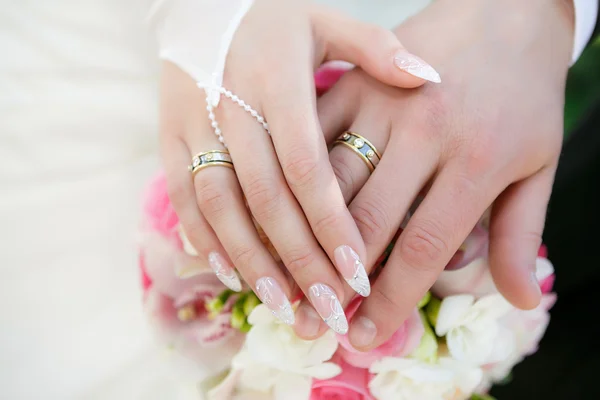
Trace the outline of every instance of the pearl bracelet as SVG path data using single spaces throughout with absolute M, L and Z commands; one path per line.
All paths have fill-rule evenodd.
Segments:
M 239 97 L 223 87 L 218 87 L 218 92 L 228 98 L 241 107 L 252 116 L 255 120 L 261 124 L 264 129 L 269 135 L 271 134 L 267 123 L 262 115 L 261 115 L 243 100 L 239 98 Z M 215 134 L 218 138 L 219 142 L 223 144 L 226 149 L 227 147 L 222 132 L 216 119 L 214 112 L 214 108 L 210 100 L 210 96 L 206 96 L 208 116 Z

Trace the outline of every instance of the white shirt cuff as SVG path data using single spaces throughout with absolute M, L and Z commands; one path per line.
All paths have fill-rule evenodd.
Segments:
M 575 63 L 585 48 L 594 30 L 598 13 L 598 0 L 574 0 L 575 20 L 574 46 L 573 48 L 572 63 Z

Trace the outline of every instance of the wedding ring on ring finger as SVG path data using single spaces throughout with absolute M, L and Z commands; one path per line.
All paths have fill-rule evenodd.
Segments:
M 232 159 L 228 151 L 224 150 L 212 150 L 210 151 L 204 152 L 196 154 L 192 159 L 192 161 L 188 168 L 193 177 L 202 169 L 209 167 L 216 166 L 222 166 L 227 167 L 232 169 L 234 168 Z
M 370 172 L 372 173 L 380 161 L 381 155 L 372 143 L 364 137 L 357 133 L 348 131 L 343 134 L 334 142 L 334 146 L 339 145 L 345 146 L 351 149 L 354 153 L 358 155 L 367 166 Z

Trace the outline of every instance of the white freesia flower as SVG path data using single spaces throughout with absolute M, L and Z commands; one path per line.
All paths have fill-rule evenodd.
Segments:
M 556 300 L 556 295 L 552 293 L 543 295 L 540 305 L 536 308 L 532 310 L 520 310 L 516 308 L 512 310 L 500 320 L 501 327 L 510 331 L 515 338 L 512 350 L 504 359 L 499 362 L 489 365 L 484 368 L 484 375 L 485 387 L 489 387 L 494 383 L 504 380 L 511 371 L 515 365 L 523 361 L 525 357 L 534 353 L 537 351 L 537 347 L 545 332 L 550 321 L 549 309 L 553 306 Z
M 463 400 L 469 398 L 482 379 L 482 372 L 480 368 L 469 365 L 447 357 L 440 358 L 437 363 L 432 364 L 413 359 L 388 357 L 374 363 L 370 368 L 370 372 L 376 374 L 369 384 L 370 393 L 378 400 Z
M 333 355 L 337 349 L 338 344 L 333 332 L 329 331 L 319 339 L 312 341 L 303 340 L 296 336 L 292 328 L 273 316 L 268 308 L 261 304 L 254 309 L 250 315 L 248 320 L 252 327 L 247 335 L 244 347 L 234 358 L 232 362 L 232 374 L 238 375 L 235 390 L 236 394 L 233 398 L 240 398 L 270 395 L 273 400 L 305 400 L 309 398 L 313 379 L 328 379 L 340 374 L 341 368 L 336 364 L 327 362 Z
M 437 318 L 435 330 L 438 336 L 446 336 L 446 342 L 450 353 L 453 358 L 478 366 L 500 361 L 512 353 L 514 346 L 514 338 L 510 331 L 500 324 L 499 320 L 514 308 L 499 294 L 492 294 L 476 300 L 473 295 L 462 295 L 450 296 L 443 299 Z

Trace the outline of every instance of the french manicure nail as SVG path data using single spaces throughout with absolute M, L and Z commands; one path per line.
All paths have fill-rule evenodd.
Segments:
M 208 257 L 209 264 L 215 273 L 217 277 L 225 286 L 234 291 L 238 292 L 242 290 L 242 285 L 240 280 L 236 272 L 229 264 L 226 259 L 216 252 L 211 252 Z
M 377 334 L 377 328 L 374 322 L 368 318 L 361 316 L 352 320 L 352 324 L 349 335 L 350 335 L 350 342 L 357 347 L 364 348 L 368 347 L 374 341 Z
M 342 335 L 347 333 L 348 329 L 348 323 L 343 309 L 337 296 L 331 287 L 321 283 L 313 284 L 309 289 L 309 295 L 311 302 L 325 323 L 335 332 Z
M 407 52 L 403 51 L 395 54 L 394 61 L 395 65 L 400 69 L 416 77 L 436 83 L 441 83 L 441 78 L 437 71 L 430 65 L 420 58 Z
M 350 287 L 361 296 L 365 297 L 369 296 L 371 289 L 369 279 L 364 266 L 358 255 L 350 246 L 342 245 L 335 249 L 334 254 L 334 258 L 338 269 Z
M 264 277 L 256 280 L 256 291 L 261 301 L 270 309 L 274 316 L 275 316 L 288 325 L 293 325 L 295 321 L 294 311 L 293 310 L 290 302 L 283 291 L 281 287 L 275 279 L 270 277 Z

